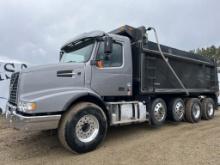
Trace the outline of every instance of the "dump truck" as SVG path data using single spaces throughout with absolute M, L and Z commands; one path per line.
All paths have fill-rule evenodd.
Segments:
M 10 87 L 10 96 L 7 105 L 7 109 L 6 118 L 14 128 L 24 130 L 57 130 L 58 137 L 62 145 L 70 151 L 78 153 L 84 153 L 94 150 L 104 139 L 109 127 L 130 124 L 146 122 L 155 127 L 161 126 L 167 118 L 175 122 L 186 121 L 192 123 L 196 123 L 203 119 L 208 120 L 213 118 L 217 105 L 218 88 L 217 69 L 215 60 L 202 56 L 183 51 L 159 44 L 158 36 L 154 27 L 147 28 L 143 26 L 137 28 L 126 25 L 107 33 L 102 31 L 96 31 L 85 33 L 74 38 L 64 44 L 61 48 L 58 64 L 39 66 L 28 68 L 12 75 Z M 152 31 L 155 35 L 156 42 L 153 42 L 148 39 L 147 34 Z

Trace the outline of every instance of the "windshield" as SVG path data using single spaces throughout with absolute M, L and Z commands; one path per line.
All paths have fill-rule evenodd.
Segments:
M 90 40 L 80 41 L 76 43 L 72 43 L 63 48 L 61 52 L 61 58 L 60 62 L 68 63 L 69 62 L 83 63 L 87 62 L 90 58 L 94 45 L 94 40 L 88 39 Z

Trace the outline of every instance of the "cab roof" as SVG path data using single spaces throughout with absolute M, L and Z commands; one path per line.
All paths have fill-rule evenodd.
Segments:
M 76 42 L 80 40 L 88 38 L 92 38 L 101 37 L 105 35 L 105 32 L 101 31 L 94 31 L 90 32 L 87 32 L 79 35 L 73 38 L 64 44 L 61 48 L 61 50 L 66 46 L 70 44 L 71 43 Z

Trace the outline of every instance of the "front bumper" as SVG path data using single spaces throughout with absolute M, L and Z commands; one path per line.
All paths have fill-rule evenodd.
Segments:
M 21 130 L 44 130 L 57 129 L 61 116 L 62 115 L 52 115 L 34 116 L 24 116 L 16 112 L 16 107 L 8 103 L 7 102 L 6 109 L 6 119 L 9 123 L 10 127 Z

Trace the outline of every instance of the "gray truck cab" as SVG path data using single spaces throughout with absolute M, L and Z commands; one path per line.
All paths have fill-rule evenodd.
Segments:
M 136 123 L 149 121 L 151 124 L 159 126 L 163 124 L 169 111 L 171 118 L 176 122 L 181 121 L 186 113 L 186 120 L 190 122 L 198 122 L 202 116 L 207 119 L 212 119 L 214 115 L 216 95 L 215 95 L 217 87 L 215 79 L 215 65 L 213 61 L 196 55 L 192 56 L 182 51 L 164 46 L 161 49 L 160 45 L 149 43 L 146 42 L 146 30 L 144 27 L 138 28 L 133 28 L 129 26 L 123 26 L 110 33 L 98 31 L 83 34 L 73 39 L 62 46 L 60 52 L 60 60 L 58 64 L 32 67 L 13 74 L 11 78 L 10 87 L 10 94 L 6 109 L 6 116 L 12 127 L 24 130 L 39 130 L 58 129 L 58 136 L 61 142 L 68 150 L 80 153 L 91 151 L 97 147 L 104 139 L 109 126 Z M 193 76 L 189 69 L 185 75 L 179 66 L 179 65 L 197 66 L 194 71 L 198 68 L 199 79 L 195 79 L 196 83 L 202 87 L 199 89 L 194 89 L 193 83 L 188 83 L 185 79 Z M 214 83 L 209 86 L 201 81 L 202 73 L 199 71 L 201 66 L 206 67 L 212 75 L 207 77 Z M 181 75 L 172 68 L 173 66 L 180 70 Z M 173 63 L 171 67 L 168 59 Z M 191 60 L 190 64 L 184 62 Z M 172 78 L 170 82 L 166 77 Z
M 132 86 L 132 67 L 130 41 L 127 37 L 117 35 L 109 34 L 100 31 L 96 32 L 86 33 L 75 38 L 62 46 L 60 54 L 60 62 L 57 64 L 33 67 L 18 73 L 12 77 L 12 83 L 11 90 L 18 90 L 11 93 L 11 95 L 8 106 L 12 107 L 18 104 L 18 108 L 13 112 L 15 116 L 26 115 L 28 116 L 37 115 L 39 121 L 41 126 L 43 121 L 40 121 L 40 114 L 43 115 L 43 119 L 45 121 L 45 127 L 40 127 L 37 122 L 33 125 L 27 122 L 26 125 L 14 123 L 14 126 L 24 129 L 57 129 L 60 116 L 60 113 L 64 112 L 74 101 L 83 97 L 91 96 L 101 100 L 105 96 L 124 96 L 131 95 L 132 91 L 131 84 Z M 105 51 L 105 36 L 111 37 L 112 41 L 112 50 L 107 54 Z M 52 114 L 52 115 L 48 115 L 49 121 L 44 114 Z M 19 91 L 17 87 L 19 82 Z M 31 110 L 33 105 L 34 110 Z M 54 114 L 54 120 L 53 120 L 53 113 Z M 54 124 L 55 121 L 58 124 Z
M 76 46 L 79 46 L 79 49 L 71 43 L 64 45 L 61 50 L 61 55 L 60 59 L 61 63 L 66 63 L 70 62 L 73 66 L 75 62 L 76 63 L 81 62 L 84 66 L 82 69 L 82 73 L 84 76 L 84 82 L 81 84 L 85 87 L 90 89 L 94 92 L 101 96 L 113 96 L 117 95 L 120 96 L 124 96 L 128 95 L 127 89 L 132 83 L 132 65 L 131 52 L 130 41 L 127 37 L 116 35 L 108 34 L 112 39 L 112 49 L 110 53 L 105 52 L 105 40 L 106 34 L 102 32 L 93 32 L 84 34 L 80 39 L 72 41 L 81 42 Z M 80 77 L 81 72 L 76 72 L 72 72 Z M 77 55 L 77 53 L 81 53 L 81 55 Z M 93 35 L 94 37 L 87 37 Z M 77 49 L 76 51 L 72 50 Z M 70 51 L 70 53 L 67 52 Z M 74 77 L 77 78 L 77 76 Z M 111 84 L 108 83 L 111 82 Z

